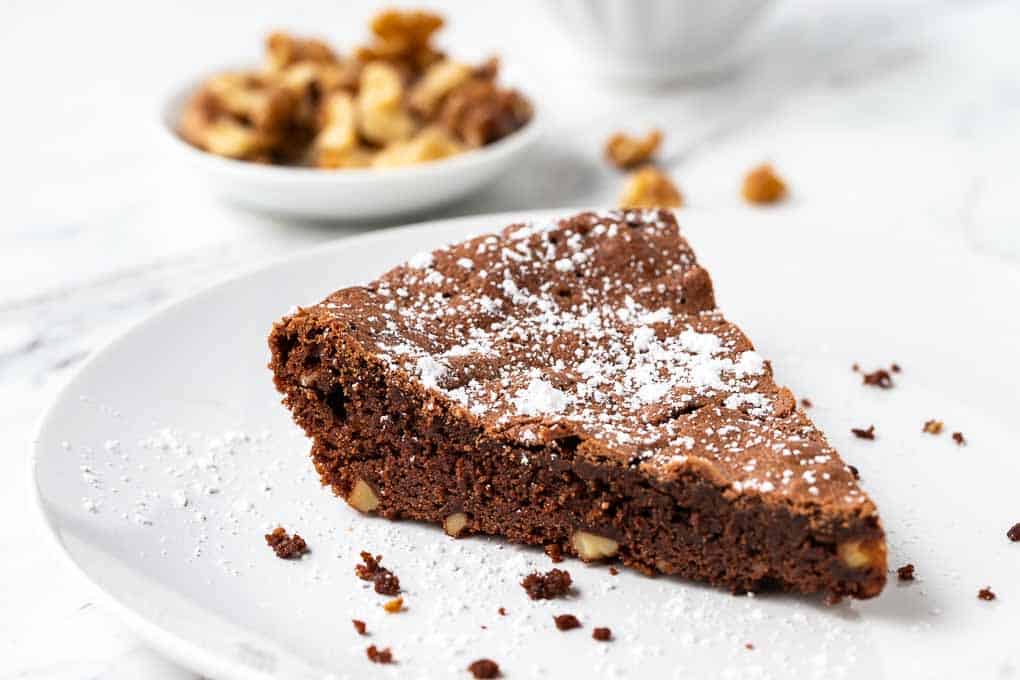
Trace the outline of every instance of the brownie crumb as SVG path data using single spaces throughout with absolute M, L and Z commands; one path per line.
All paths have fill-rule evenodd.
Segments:
M 593 631 L 592 636 L 595 640 L 604 642 L 611 640 L 612 636 L 611 630 L 607 627 L 596 627 Z
M 888 389 L 893 387 L 893 382 L 890 373 L 884 369 L 878 369 L 871 373 L 864 374 L 863 379 L 863 384 L 878 387 L 884 389 Z
M 552 599 L 566 595 L 569 591 L 572 581 L 569 572 L 555 568 L 544 574 L 534 572 L 526 577 L 521 584 L 532 600 L 546 599 Z
M 909 563 L 902 566 L 897 569 L 897 576 L 900 581 L 911 581 L 915 580 L 915 568 L 913 564 Z
M 403 608 L 403 603 L 404 601 L 402 597 L 397 597 L 386 602 L 383 606 L 384 610 L 388 613 L 395 613 L 400 612 Z
M 374 577 L 374 589 L 377 593 L 391 596 L 399 594 L 401 591 L 398 577 L 388 570 L 383 569 Z
M 581 624 L 577 617 L 571 614 L 564 614 L 562 615 L 554 616 L 554 621 L 557 628 L 561 631 L 566 631 L 582 627 Z
M 966 444 L 966 441 L 963 434 L 960 432 L 953 432 L 951 436 L 953 441 L 959 446 L 962 446 Z
M 389 664 L 393 663 L 393 656 L 390 648 L 379 649 L 374 645 L 372 645 L 367 648 L 366 653 L 370 661 L 381 664 Z
M 859 372 L 860 368 L 858 362 L 857 364 L 856 362 L 852 364 L 851 368 L 853 372 Z
M 545 554 L 550 558 L 552 562 L 557 563 L 564 561 L 562 550 L 562 547 L 558 544 L 549 544 L 544 547 Z
M 1017 523 L 1010 528 L 1007 532 L 1007 536 L 1011 541 L 1016 542 L 1020 542 L 1020 523 Z
M 935 419 L 930 419 L 925 422 L 923 426 L 922 431 L 929 434 L 938 435 L 943 431 L 943 422 Z
M 620 573 L 619 571 L 616 567 L 610 566 L 608 570 L 610 575 L 616 576 Z
M 367 635 L 367 627 L 364 621 L 354 619 L 352 622 L 355 629 L 359 635 Z
M 501 616 L 505 616 L 507 615 L 507 611 L 504 607 L 500 607 L 498 610 L 498 614 Z
M 855 480 L 860 480 L 860 475 L 859 470 L 856 466 L 852 465 L 848 465 L 850 472 Z
M 472 673 L 473 677 L 477 679 L 488 679 L 500 677 L 500 670 L 498 664 L 489 659 L 480 659 L 475 661 L 468 666 L 468 671 Z
M 804 408 L 811 408 L 813 407 L 813 403 L 810 399 L 806 398 L 802 398 L 800 401 L 801 406 Z
M 753 643 L 748 642 L 744 645 L 745 649 L 750 650 L 748 651 L 753 651 L 755 648 Z
M 274 551 L 277 557 L 284 559 L 297 559 L 309 551 L 306 543 L 302 537 L 295 533 L 293 536 L 289 536 L 283 527 L 277 527 L 271 533 L 264 536 L 266 542 Z
M 901 367 L 896 363 L 892 363 L 890 367 L 891 372 L 896 373 L 900 373 L 901 371 Z
M 978 591 L 978 598 L 984 601 L 991 601 L 996 599 L 996 594 L 990 589 L 991 588 L 987 586 Z
M 875 440 L 875 429 L 873 425 L 872 425 L 865 429 L 859 428 L 852 428 L 851 431 L 857 438 L 869 440 Z
M 364 564 L 355 565 L 355 572 L 358 578 L 367 581 L 373 581 L 375 592 L 385 595 L 394 596 L 400 593 L 399 578 L 389 570 L 380 566 L 382 555 L 372 556 L 368 551 L 361 551 L 360 555 Z

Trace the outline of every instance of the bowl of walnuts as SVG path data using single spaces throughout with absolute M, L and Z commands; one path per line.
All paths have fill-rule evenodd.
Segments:
M 173 146 L 212 189 L 236 203 L 278 214 L 320 219 L 362 219 L 412 213 L 459 198 L 497 179 L 537 138 L 534 105 L 520 90 L 504 85 L 498 58 L 472 64 L 452 59 L 433 45 L 433 35 L 444 25 L 442 17 L 427 12 L 387 10 L 372 19 L 370 42 L 343 54 L 322 40 L 275 32 L 266 38 L 264 63 L 259 67 L 222 70 L 178 90 L 163 107 L 162 123 Z

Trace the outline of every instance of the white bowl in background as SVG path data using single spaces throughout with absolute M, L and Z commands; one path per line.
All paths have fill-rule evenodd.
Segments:
M 160 114 L 160 127 L 171 153 L 186 164 L 196 179 L 227 200 L 255 210 L 286 216 L 323 220 L 373 219 L 418 213 L 463 197 L 491 183 L 510 168 L 539 137 L 539 109 L 531 99 L 535 114 L 523 128 L 494 143 L 445 159 L 403 167 L 380 169 L 348 169 L 328 170 L 315 168 L 267 165 L 221 157 L 194 147 L 181 138 L 177 131 L 180 115 L 189 95 L 197 88 L 200 80 L 176 90 L 166 101 Z
M 547 5 L 561 25 L 565 35 L 592 57 L 591 64 L 597 71 L 611 78 L 641 83 L 660 83 L 713 71 L 725 65 L 753 28 L 765 17 L 774 0 L 558 0 Z

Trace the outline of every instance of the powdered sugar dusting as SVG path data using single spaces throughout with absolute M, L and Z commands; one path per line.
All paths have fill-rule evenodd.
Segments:
M 564 429 L 600 448 L 603 456 L 653 469 L 674 469 L 694 457 L 709 460 L 743 482 L 737 488 L 755 493 L 788 492 L 801 486 L 781 478 L 776 468 L 791 456 L 797 465 L 827 467 L 841 485 L 855 486 L 841 464 L 814 460 L 833 452 L 806 418 L 792 410 L 776 411 L 776 388 L 768 365 L 737 327 L 726 321 L 714 304 L 709 281 L 669 215 L 658 211 L 588 213 L 570 220 L 512 226 L 501 236 L 485 236 L 416 257 L 359 292 L 355 302 L 343 291 L 323 304 L 338 320 L 352 318 L 364 343 L 376 346 L 378 359 L 416 378 L 421 384 L 528 445 L 544 440 L 549 428 Z M 775 459 L 778 464 L 747 470 L 747 458 Z M 858 503 L 865 497 L 853 488 L 842 496 Z M 524 427 L 520 420 L 536 418 L 543 422 Z M 711 426 L 719 420 L 732 423 L 728 429 Z

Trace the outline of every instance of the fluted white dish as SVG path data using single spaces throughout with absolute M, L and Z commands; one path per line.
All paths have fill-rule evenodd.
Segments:
M 540 136 L 540 109 L 532 99 L 536 114 L 523 128 L 492 144 L 444 159 L 409 166 L 383 169 L 345 169 L 331 170 L 303 167 L 275 166 L 231 159 L 205 152 L 184 141 L 177 132 L 181 111 L 200 79 L 175 90 L 168 98 L 160 113 L 160 128 L 169 154 L 175 161 L 186 164 L 199 182 L 229 201 L 258 211 L 307 219 L 336 220 L 375 219 L 400 215 L 413 215 L 467 196 L 493 182 L 514 166 Z
M 766 15 L 775 0 L 715 0 L 708 2 L 697 0 L 559 0 L 547 5 L 562 25 L 564 33 L 588 54 L 592 68 L 612 78 L 647 83 L 658 83 L 704 73 L 722 67 Z

